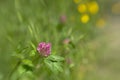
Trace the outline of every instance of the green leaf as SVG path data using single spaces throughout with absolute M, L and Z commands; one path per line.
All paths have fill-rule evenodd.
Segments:
M 52 63 L 49 61 L 45 59 L 44 62 L 51 71 L 53 68 Z
M 24 60 L 24 56 L 22 54 L 18 54 L 14 53 L 11 55 L 17 58 L 22 60 L 23 58 Z
M 21 73 L 25 72 L 26 69 L 22 66 L 19 66 L 18 70 L 19 74 L 23 74 Z
M 22 60 L 23 65 L 21 66 L 27 71 L 32 71 L 34 67 L 34 66 L 31 60 L 27 59 L 23 59 L 25 60 Z
M 35 50 L 31 50 L 30 52 L 30 56 L 35 56 Z
M 35 51 L 36 47 L 31 41 L 30 44 Z
M 27 59 L 24 59 L 23 61 L 22 59 L 22 63 L 25 65 L 27 65 L 33 67 L 34 66 L 31 60 Z
M 44 62 L 48 68 L 52 71 L 56 73 L 61 72 L 63 71 L 62 67 L 60 66 L 62 66 L 62 62 L 64 59 L 65 58 L 58 56 L 52 55 L 44 59 Z
M 64 71 L 63 70 L 60 63 L 53 63 L 55 69 L 59 71 L 60 72 Z
M 59 56 L 51 55 L 48 57 L 47 58 L 47 59 L 53 62 L 59 62 L 64 61 L 64 58 Z
M 22 65 L 25 70 L 28 71 L 33 71 L 33 67 L 32 66 L 26 65 L 24 65 L 26 64 Z

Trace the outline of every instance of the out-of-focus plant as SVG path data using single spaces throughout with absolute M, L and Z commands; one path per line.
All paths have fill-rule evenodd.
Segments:
M 87 3 L 88 7 L 88 11 L 92 14 L 97 14 L 99 10 L 99 6 L 97 2 L 96 1 L 92 1 Z
M 73 0 L 76 4 L 77 5 L 77 9 L 80 14 L 80 22 L 83 22 L 81 23 L 86 24 L 90 21 L 92 21 L 92 17 L 94 17 L 98 14 L 99 10 L 99 5 L 97 1 L 96 0 L 92 1 L 84 0 L 86 1 L 80 0 Z
M 83 14 L 81 17 L 81 22 L 83 23 L 87 23 L 90 19 L 89 15 L 87 14 Z
M 54 54 L 54 52 L 57 52 L 55 51 L 51 51 L 52 46 L 51 46 L 52 44 L 51 43 L 41 42 L 38 44 L 39 36 L 36 28 L 32 27 L 35 25 L 31 23 L 27 30 L 27 35 L 30 35 L 28 36 L 30 37 L 26 36 L 26 39 L 29 38 L 27 41 L 20 41 L 20 42 L 17 46 L 16 44 L 16 48 L 13 54 L 12 55 L 15 59 L 16 65 L 13 65 L 13 69 L 10 72 L 7 78 L 9 80 L 35 80 L 40 74 L 44 74 L 47 71 L 57 75 L 59 73 L 63 71 L 62 66 L 63 61 L 64 63 L 64 58 Z

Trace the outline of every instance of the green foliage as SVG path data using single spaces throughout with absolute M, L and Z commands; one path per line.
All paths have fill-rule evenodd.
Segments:
M 44 61 L 47 66 L 51 71 L 55 73 L 62 72 L 63 71 L 62 67 L 62 63 L 64 60 L 64 58 L 59 56 L 51 55 L 50 56 L 44 59 Z
M 30 67 L 33 67 L 34 66 L 31 60 L 25 59 L 22 60 L 23 65 L 25 65 L 26 67 L 26 65 Z

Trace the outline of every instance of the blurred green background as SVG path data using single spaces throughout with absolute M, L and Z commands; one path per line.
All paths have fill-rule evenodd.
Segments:
M 15 51 L 17 46 L 22 42 L 22 46 L 26 46 L 28 41 L 31 40 L 37 47 L 37 43 L 41 41 L 51 42 L 53 47 L 51 51 L 56 52 L 57 55 L 60 55 L 66 59 L 71 57 L 72 63 L 72 68 L 69 69 L 68 67 L 69 66 L 64 64 L 63 73 L 60 73 L 60 76 L 56 76 L 59 78 L 52 79 L 55 80 L 62 80 L 60 79 L 67 80 L 120 80 L 120 63 L 119 65 L 120 57 L 120 49 L 119 51 L 120 43 L 120 36 L 119 38 L 120 30 L 120 1 L 118 0 L 0 0 L 0 80 L 6 80 L 5 78 L 7 77 L 9 73 L 13 68 L 17 61 L 15 57 L 13 57 L 13 55 Z M 63 45 L 65 39 L 69 39 L 73 43 L 73 47 Z M 52 80 L 49 76 L 47 73 L 42 73 L 39 76 L 41 77 L 42 74 L 46 74 L 47 75 L 43 77 L 48 77 L 47 79 L 44 78 L 36 78 L 36 80 Z M 64 20 L 60 21 L 62 16 L 65 16 L 65 22 Z M 32 34 L 29 33 L 31 29 L 28 27 L 32 27 Z M 28 80 L 34 80 L 32 79 L 25 79 Z M 85 6 L 89 6 L 90 7 L 85 7 Z M 26 80 L 24 79 L 19 79 L 22 80 Z M 92 4 L 93 6 L 90 5 Z

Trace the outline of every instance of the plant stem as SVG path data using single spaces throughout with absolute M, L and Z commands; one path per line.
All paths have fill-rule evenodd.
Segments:
M 8 76 L 8 80 L 10 80 L 15 71 L 18 67 L 20 65 L 21 61 L 18 61 L 14 68 L 12 70 L 9 74 Z

